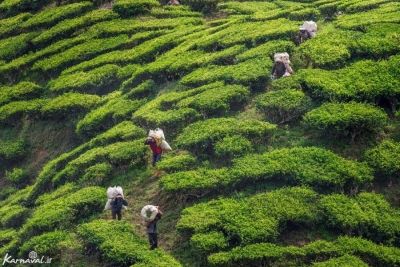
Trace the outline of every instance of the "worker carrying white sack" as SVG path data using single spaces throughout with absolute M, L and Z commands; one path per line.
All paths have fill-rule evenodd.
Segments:
M 290 67 L 290 63 L 289 54 L 285 52 L 283 53 L 275 53 L 274 58 L 274 63 L 273 67 L 271 71 L 270 77 L 272 80 L 283 77 L 290 76 L 293 72 L 292 68 Z
M 154 205 L 145 205 L 141 210 L 142 224 L 146 226 L 148 225 L 148 223 L 152 221 L 156 218 L 157 214 L 161 212 L 159 209 L 159 207 Z
M 160 161 L 161 161 L 161 157 L 163 150 L 172 150 L 172 149 L 166 141 L 165 138 L 163 130 L 162 130 L 158 128 L 157 129 L 149 131 L 148 137 L 145 141 L 144 143 L 145 145 L 149 145 L 152 152 L 152 165 L 154 168 L 155 173 L 154 174 L 155 176 L 159 175 L 159 171 L 156 167 L 156 163 Z
M 305 21 L 301 27 L 300 25 L 299 31 L 299 35 L 298 39 L 299 45 L 308 39 L 313 38 L 316 36 L 317 28 L 317 24 L 313 21 Z
M 122 209 L 123 208 L 127 209 L 128 204 L 124 197 L 123 191 L 122 187 L 118 186 L 113 186 L 115 187 L 109 187 L 107 190 L 107 196 L 108 200 L 106 203 L 104 210 L 111 210 L 111 214 L 113 219 L 116 219 L 117 214 L 118 216 L 118 220 L 121 220 L 122 216 L 121 208 Z

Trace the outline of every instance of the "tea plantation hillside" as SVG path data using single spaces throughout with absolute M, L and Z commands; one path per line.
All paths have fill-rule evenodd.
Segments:
M 252 1 L 184 0 L 177 6 L 154 0 L 0 0 L 0 258 L 5 266 L 14 266 L 17 259 L 36 259 L 51 259 L 49 266 L 169 266 L 205 267 L 212 266 L 388 266 L 400 266 L 400 2 L 393 0 L 344 0 Z M 146 204 L 159 205 L 164 214 L 159 224 L 159 248 L 150 251 L 145 227 L 141 225 L 140 210 Z M 173 151 L 164 151 L 161 162 L 157 164 L 161 174 L 154 175 L 149 147 L 144 144 L 148 130 L 162 128 Z M 112 220 L 110 211 L 104 211 L 107 187 L 123 186 L 129 210 L 122 210 L 122 221 Z M 274 55 L 278 52 L 288 52 L 294 72 L 291 76 L 270 80 Z M 298 28 L 307 20 L 317 21 L 318 27 L 317 37 L 298 43 Z

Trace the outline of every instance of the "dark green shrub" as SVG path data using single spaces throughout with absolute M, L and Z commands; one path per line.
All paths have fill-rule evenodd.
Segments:
M 252 2 L 248 1 L 246 2 L 224 2 L 220 3 L 217 7 L 218 11 L 227 13 L 230 15 L 238 14 L 243 15 L 248 15 L 260 12 L 266 12 L 271 10 L 275 10 L 279 9 L 279 7 L 276 3 L 268 2 Z
M 162 161 L 157 163 L 157 168 L 161 170 L 165 171 L 169 173 L 176 172 L 193 169 L 193 167 L 197 164 L 196 159 L 192 155 L 185 151 L 185 152 L 176 156 L 172 157 L 164 157 Z
M 122 17 L 136 16 L 137 15 L 143 14 L 148 12 L 154 7 L 156 7 L 161 6 L 159 2 L 155 0 L 138 0 L 134 1 L 128 0 L 116 0 L 111 8 Z
M 189 126 L 185 128 L 181 134 L 177 137 L 176 142 L 177 145 L 190 151 L 194 151 L 200 153 L 208 150 L 218 141 L 223 139 L 224 137 L 234 135 L 241 135 L 250 139 L 255 143 L 265 142 L 276 127 L 277 126 L 272 124 L 255 120 L 239 121 L 233 118 L 215 118 L 190 124 Z
M 389 140 L 384 140 L 375 148 L 366 151 L 365 155 L 365 159 L 368 164 L 379 174 L 387 176 L 395 176 L 400 177 L 400 143 Z
M 30 82 L 21 82 L 13 86 L 8 86 L 0 87 L 0 105 L 3 105 L 13 101 L 24 100 L 30 99 L 33 98 L 40 96 L 43 92 L 43 88 L 40 86 L 34 83 Z
M 332 195 L 323 197 L 320 201 L 320 205 L 328 219 L 329 225 L 342 229 L 348 236 L 354 234 L 367 237 L 372 240 L 378 243 L 385 243 L 389 245 L 399 242 L 400 234 L 400 214 L 390 207 L 390 204 L 380 195 L 372 193 L 361 193 L 354 198 L 350 198 L 343 195 Z
M 19 255 L 21 257 L 27 256 L 30 251 L 34 251 L 41 255 L 45 255 L 48 257 L 58 258 L 56 257 L 61 253 L 59 243 L 65 241 L 68 237 L 68 232 L 64 231 L 60 231 L 56 230 L 57 231 L 41 234 L 43 235 L 36 236 L 32 238 L 23 244 L 24 245 L 20 248 Z
M 203 15 L 202 13 L 198 12 L 194 12 L 190 10 L 187 6 L 182 5 L 180 6 L 163 6 L 162 8 L 154 7 L 150 10 L 150 15 L 155 17 L 158 18 L 167 18 L 186 17 L 202 17 Z
M 2 247 L 4 246 L 14 239 L 16 235 L 16 233 L 15 229 L 10 229 L 10 228 L 8 229 L 4 229 L 0 230 L 0 244 Z
M 41 108 L 41 112 L 43 116 L 47 117 L 60 118 L 71 116 L 71 114 L 76 114 L 82 112 L 88 111 L 100 101 L 100 97 L 96 95 L 85 94 L 73 93 L 66 93 L 53 99 L 48 102 Z
M 342 266 L 353 267 L 351 266 L 358 267 L 368 267 L 369 265 L 361 260 L 359 257 L 349 255 L 345 254 L 346 255 L 336 258 L 332 258 L 328 260 L 323 262 L 313 263 L 313 265 L 311 266 L 318 267 L 329 267 Z
M 193 235 L 190 240 L 193 245 L 197 248 L 203 251 L 209 252 L 212 251 L 223 249 L 229 246 L 227 238 L 226 238 L 222 232 L 215 231 L 215 232 L 202 233 L 198 233 Z
M 259 95 L 255 100 L 256 108 L 265 113 L 271 123 L 275 123 L 280 124 L 299 118 L 309 110 L 311 109 L 311 99 L 301 91 L 297 91 L 289 89 L 283 89 L 285 90 L 273 91 Z
M 4 163 L 13 161 L 20 160 L 26 155 L 26 143 L 25 141 L 21 139 L 17 140 L 9 140 L 4 142 L 0 142 L 0 162 Z
M 25 115 L 34 116 L 39 115 L 42 107 L 47 104 L 48 100 L 38 99 L 26 101 L 17 101 L 9 103 L 0 107 L 0 122 L 1 122 L 13 125 L 18 125 L 22 116 Z
M 231 170 L 230 175 L 238 180 L 247 180 L 270 179 L 274 178 L 283 179 L 290 183 L 303 184 L 339 190 L 350 190 L 370 183 L 373 179 L 372 170 L 366 164 L 353 161 L 347 160 L 327 150 L 314 147 L 296 147 L 291 149 L 284 148 L 265 153 L 261 155 L 255 154 L 249 154 L 242 158 L 235 159 Z
M 17 15 L 16 16 L 4 19 L 0 19 L 0 36 L 3 37 L 7 37 L 13 33 L 21 29 L 20 28 L 21 23 L 33 16 L 31 13 L 21 13 Z
M 109 180 L 109 178 L 112 174 L 112 166 L 106 163 L 98 163 L 86 169 L 84 174 L 78 181 L 78 183 L 84 186 L 87 186 L 102 185 Z
M 215 154 L 220 157 L 224 157 L 233 158 L 237 157 L 242 156 L 253 151 L 252 143 L 246 138 L 240 135 L 233 135 L 231 136 L 227 136 L 215 143 Z
M 66 184 L 58 188 L 50 193 L 45 193 L 41 195 L 36 199 L 35 204 L 37 206 L 52 202 L 52 201 L 57 199 L 65 195 L 71 194 L 77 191 L 79 189 L 78 188 L 75 184 L 71 183 L 66 183 Z
M 92 7 L 92 3 L 88 2 L 78 2 L 80 3 L 75 3 L 67 5 L 52 8 L 36 14 L 20 25 L 21 28 L 28 29 L 34 29 L 40 27 L 48 27 L 54 25 L 58 22 L 69 17 L 77 15 L 86 11 Z
M 14 168 L 12 172 L 5 171 L 5 179 L 11 183 L 15 186 L 19 188 L 24 188 L 29 179 L 29 175 L 27 171 L 19 168 Z
M 82 71 L 60 76 L 57 79 L 49 81 L 48 86 L 51 91 L 61 92 L 70 91 L 75 91 L 87 93 L 101 93 L 101 89 L 111 85 L 117 81 L 117 74 L 120 69 L 118 66 L 109 64 L 94 69 L 87 72 Z
M 6 187 L 0 190 L 0 201 L 4 200 L 12 194 L 18 191 L 18 189 L 14 187 L 10 186 L 8 187 Z
M 9 61 L 12 59 L 17 57 L 25 53 L 31 48 L 30 41 L 39 34 L 35 32 L 30 32 L 32 33 L 24 33 L 17 36 L 7 38 L 7 39 L 0 40 L 0 60 L 3 59 Z
M 183 209 L 181 217 L 176 226 L 178 231 L 192 235 L 193 240 L 199 248 L 203 247 L 207 249 L 211 247 L 216 248 L 218 243 L 214 242 L 210 244 L 210 240 L 203 238 L 200 239 L 196 234 L 214 234 L 219 233 L 219 236 L 223 236 L 219 242 L 226 242 L 231 246 L 241 246 L 257 242 L 273 241 L 278 234 L 278 229 L 283 230 L 287 222 L 309 224 L 318 220 L 314 203 L 317 197 L 316 193 L 309 189 L 297 187 L 291 187 L 260 194 L 239 200 L 229 199 L 220 199 L 194 205 L 194 206 Z
M 289 53 L 290 54 L 293 50 L 295 46 L 293 42 L 289 41 L 276 40 L 272 40 L 267 42 L 266 43 L 250 49 L 236 56 L 236 60 L 239 62 L 242 62 L 252 58 L 259 58 L 260 56 L 269 59 L 273 60 L 273 58 L 275 53 L 284 51 Z
M 125 221 L 103 220 L 96 220 L 89 223 L 79 225 L 78 230 L 78 234 L 85 240 L 86 246 L 90 251 L 99 251 L 102 258 L 108 262 L 113 263 L 117 262 L 118 266 L 128 266 L 133 265 L 142 267 L 149 266 L 172 267 L 181 267 L 180 263 L 172 257 L 161 250 L 156 249 L 151 252 L 148 248 L 148 242 L 138 237 L 135 230 L 132 225 Z
M 6 205 L 8 206 L 1 207 L 0 210 L 0 224 L 1 224 L 3 228 L 17 228 L 21 227 L 29 216 L 31 212 L 28 208 L 18 205 Z
M 91 216 L 94 214 L 99 213 L 104 209 L 104 203 L 106 199 L 106 194 L 105 189 L 98 187 L 87 187 L 68 195 L 64 195 L 57 199 L 43 204 L 36 208 L 32 216 L 27 221 L 21 230 L 21 234 L 26 237 L 29 237 L 41 234 L 44 232 L 51 231 L 55 229 L 68 229 L 75 223 Z
M 35 11 L 39 9 L 44 5 L 50 2 L 49 0 L 39 0 L 35 1 L 27 0 L 5 0 L 0 3 L 0 19 L 18 14 L 20 12 L 28 11 L 30 10 Z
M 333 133 L 342 136 L 350 136 L 352 141 L 354 141 L 355 137 L 359 135 L 364 135 L 369 132 L 374 133 L 380 131 L 387 121 L 387 114 L 382 110 L 370 104 L 351 102 L 349 103 L 325 103 L 320 107 L 312 110 L 304 115 L 304 122 L 311 127 L 320 130 L 322 130 L 327 133 Z
M 84 27 L 86 27 L 99 22 L 109 20 L 115 19 L 119 16 L 114 12 L 107 9 L 103 9 L 99 10 L 94 10 L 83 15 L 83 16 L 71 19 L 65 19 L 61 21 L 50 29 L 44 31 L 39 35 L 32 40 L 33 43 L 38 46 L 42 46 L 50 43 L 54 40 L 63 37 L 67 37 L 71 35 L 74 31 Z

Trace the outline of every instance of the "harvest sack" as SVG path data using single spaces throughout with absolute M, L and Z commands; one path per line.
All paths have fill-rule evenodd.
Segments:
M 158 210 L 156 206 L 152 205 L 147 205 L 143 207 L 141 211 L 141 216 L 143 221 L 143 225 L 145 225 L 149 222 L 153 220 L 155 220 L 154 219 L 158 213 Z
M 289 58 L 289 54 L 285 52 L 286 53 L 275 53 L 274 58 L 274 62 L 278 62 L 278 61 L 282 62 L 287 63 L 289 64 L 290 62 Z
M 317 24 L 313 21 L 305 21 L 301 27 L 299 28 L 301 29 L 305 29 L 309 32 L 311 37 L 315 37 L 317 30 Z
M 123 189 L 119 186 L 115 186 L 113 187 L 109 187 L 107 190 L 107 197 L 108 199 L 105 205 L 104 211 L 105 210 L 111 210 L 111 202 L 114 197 L 118 194 L 121 194 L 124 198 Z M 127 208 L 124 204 L 122 207 L 127 210 Z
M 148 135 L 149 137 L 153 137 L 156 141 L 158 147 L 159 146 L 164 150 L 172 150 L 172 149 L 165 139 L 165 136 L 163 130 L 159 128 L 154 129 L 156 130 L 150 130 Z
M 172 150 L 172 149 L 168 143 L 164 140 L 162 140 L 161 145 L 160 145 L 163 150 Z

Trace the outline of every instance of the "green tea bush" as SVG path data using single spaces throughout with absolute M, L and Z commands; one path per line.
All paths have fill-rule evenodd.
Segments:
M 31 211 L 27 208 L 20 205 L 9 205 L 0 208 L 0 224 L 1 224 L 3 228 L 17 228 L 21 227 L 29 216 Z
M 171 193 L 178 193 L 183 194 L 187 196 L 191 195 L 199 197 L 207 194 L 213 191 L 218 190 L 222 190 L 233 184 L 235 181 L 235 177 L 230 176 L 227 168 L 213 169 L 208 169 L 201 168 L 191 171 L 183 171 L 165 175 L 159 180 L 159 184 L 166 192 Z
M 26 141 L 22 139 L 16 139 L 14 140 L 9 140 L 0 142 L 0 162 L 4 163 L 6 162 L 10 162 L 20 160 L 25 156 L 27 152 L 26 149 Z
M 35 204 L 37 206 L 43 205 L 43 204 L 52 202 L 52 201 L 61 197 L 65 195 L 68 195 L 73 193 L 77 191 L 78 189 L 77 185 L 76 185 L 73 183 L 66 183 L 66 184 L 58 188 L 50 193 L 45 193 L 41 195 L 36 199 Z
M 84 174 L 78 181 L 78 183 L 84 186 L 89 186 L 102 185 L 110 179 L 108 178 L 112 176 L 112 166 L 111 166 L 107 163 L 98 163 L 86 169 Z
M 330 69 L 344 66 L 358 47 L 357 38 L 363 35 L 360 32 L 333 30 L 335 31 L 327 31 L 323 33 L 317 34 L 317 38 L 313 38 L 301 44 L 296 50 L 299 54 L 312 64 L 313 67 Z
M 58 258 L 57 257 L 61 251 L 59 246 L 60 242 L 65 241 L 68 237 L 68 232 L 64 231 L 55 230 L 54 232 L 49 232 L 32 238 L 27 242 L 24 243 L 19 252 L 19 256 L 22 257 L 29 254 L 30 251 L 34 251 L 41 255 L 45 255 L 48 257 Z
M 259 95 L 255 100 L 256 108 L 262 112 L 265 113 L 271 123 L 275 123 L 280 124 L 287 122 L 300 117 L 304 114 L 311 109 L 312 102 L 310 98 L 301 91 L 294 90 L 288 89 L 283 89 L 285 90 L 273 91 Z
M 267 61 L 266 58 L 254 58 L 234 65 L 220 66 L 210 65 L 206 67 L 200 68 L 183 77 L 180 81 L 181 84 L 194 87 L 199 86 L 217 81 L 224 80 L 229 83 L 240 84 L 246 86 L 250 86 L 251 88 L 259 90 L 265 86 L 269 78 L 268 74 L 273 64 L 272 61 Z
M 198 12 L 191 11 L 187 6 L 163 6 L 162 8 L 154 7 L 150 10 L 150 15 L 155 17 L 158 18 L 166 18 L 187 17 L 202 17 L 203 15 L 202 13 Z
M 5 180 L 9 181 L 11 183 L 15 186 L 20 188 L 25 187 L 26 184 L 29 180 L 29 175 L 28 171 L 20 168 L 14 168 L 12 171 L 12 172 L 5 171 Z
M 197 153 L 201 153 L 208 150 L 218 141 L 223 139 L 224 137 L 234 135 L 241 135 L 252 140 L 253 143 L 261 143 L 266 141 L 274 129 L 275 131 L 276 125 L 270 124 L 270 123 L 253 120 L 239 121 L 233 118 L 215 118 L 193 123 L 186 127 L 181 134 L 177 137 L 176 142 L 177 145 L 189 151 L 194 151 Z
M 175 106 L 178 101 L 185 98 L 190 96 L 196 93 L 195 89 L 187 91 L 181 92 L 172 92 L 164 94 L 149 102 L 144 105 L 135 112 L 133 113 L 132 117 L 133 121 L 140 125 L 145 125 L 149 127 L 159 127 L 169 132 L 177 129 L 181 127 L 182 122 L 189 122 L 197 119 L 199 115 L 195 109 L 189 108 L 176 108 Z
M 13 34 L 14 34 L 20 30 L 20 27 L 21 23 L 33 16 L 31 13 L 21 13 L 17 15 L 16 16 L 4 19 L 0 19 L 0 37 L 5 38 L 3 37 L 8 37 Z
M 22 12 L 30 10 L 35 11 L 42 7 L 45 4 L 49 3 L 51 1 L 47 0 L 40 0 L 36 1 L 24 0 L 5 0 L 0 3 L 0 19 L 15 15 L 19 13 L 20 12 Z
M 400 56 L 391 56 L 388 61 L 383 61 L 375 62 L 371 60 L 365 60 L 359 61 L 343 69 L 332 71 L 327 71 L 318 69 L 310 70 L 303 70 L 299 71 L 300 81 L 305 83 L 305 88 L 311 91 L 313 98 L 324 101 L 345 101 L 352 100 L 372 102 L 378 102 L 381 98 L 385 99 L 390 103 L 395 104 L 393 101 L 397 94 L 400 83 L 396 77 L 400 73 L 400 69 L 397 67 L 400 62 Z
M 96 95 L 84 94 L 74 93 L 66 93 L 53 99 L 48 102 L 41 108 L 41 112 L 43 116 L 47 117 L 60 118 L 71 116 L 71 114 L 76 114 L 82 112 L 88 111 L 99 102 L 100 98 Z
M 318 267 L 331 267 L 340 266 L 353 267 L 351 266 L 358 267 L 368 267 L 369 265 L 361 260 L 359 257 L 349 255 L 345 254 L 344 256 L 329 259 L 329 260 L 323 262 L 313 263 L 313 265 L 311 266 Z
M 245 61 L 249 59 L 263 57 L 273 59 L 275 53 L 280 52 L 287 52 L 290 54 L 293 50 L 295 46 L 293 42 L 290 41 L 278 40 L 267 41 L 266 43 L 250 49 L 236 56 L 236 58 L 237 62 L 241 62 Z
M 108 64 L 94 69 L 87 72 L 82 71 L 60 76 L 57 79 L 49 81 L 48 86 L 51 91 L 61 92 L 70 91 L 78 91 L 87 93 L 100 92 L 102 88 L 109 86 L 117 81 L 117 74 L 120 68 L 115 65 Z
M 0 202 L 0 207 L 3 207 L 7 205 L 20 205 L 21 203 L 25 203 L 26 201 L 27 196 L 30 194 L 33 188 L 33 186 L 28 186 L 23 189 L 19 190 L 15 190 L 15 191 L 8 195 L 7 199 L 4 200 Z
M 237 14 L 244 15 L 248 15 L 253 14 L 257 12 L 264 12 L 272 10 L 275 10 L 279 8 L 276 3 L 268 2 L 223 2 L 218 5 L 217 9 L 221 12 L 225 12 L 229 14 L 230 15 Z
M 25 53 L 31 48 L 30 43 L 31 40 L 39 34 L 35 32 L 30 32 L 32 33 L 24 33 L 17 36 L 7 38 L 7 39 L 0 40 L 0 60 L 3 59 L 9 61 L 12 59 L 17 57 Z
M 126 99 L 124 97 L 120 97 L 109 101 L 105 104 L 96 109 L 94 109 L 86 115 L 83 119 L 78 122 L 76 129 L 76 133 L 81 136 L 92 137 L 101 132 L 110 128 L 119 122 L 130 118 L 132 113 L 139 109 L 144 103 L 144 101 L 134 100 L 134 101 Z
M 176 267 L 180 267 L 181 266 L 179 262 L 169 255 L 158 249 L 151 251 L 148 248 L 148 242 L 138 237 L 135 230 L 132 225 L 125 221 L 103 220 L 96 220 L 91 222 L 82 224 L 78 226 L 78 233 L 85 241 L 87 249 L 90 251 L 100 252 L 102 259 L 108 262 L 113 263 L 117 262 L 118 266 L 138 266 L 142 267 L 147 266 Z
M 189 153 L 185 151 L 185 152 L 173 157 L 169 157 L 163 158 L 163 160 L 157 163 L 157 168 L 164 171 L 168 173 L 179 172 L 181 171 L 193 169 L 197 162 L 195 157 L 194 157 Z
M 159 2 L 155 0 L 141 0 L 137 1 L 123 0 L 116 0 L 112 6 L 112 10 L 117 13 L 122 17 L 126 17 L 139 15 L 141 14 L 148 13 L 153 7 L 157 7 L 161 5 L 160 4 Z
M 374 9 L 363 12 L 356 13 L 338 17 L 338 18 L 334 23 L 337 27 L 345 29 L 349 29 L 364 30 L 366 26 L 373 24 L 380 23 L 400 23 L 400 18 L 399 3 L 393 2 L 388 2 L 390 3 L 380 5 L 379 8 Z
M 324 211 L 328 224 L 343 230 L 346 234 L 350 236 L 354 234 L 361 236 L 364 236 L 378 243 L 385 243 L 390 245 L 394 242 L 398 244 L 400 235 L 400 215 L 397 211 L 390 207 L 390 204 L 380 195 L 372 193 L 361 193 L 354 198 L 350 198 L 343 195 L 332 195 L 326 196 L 321 199 L 319 204 Z
M 289 13 L 289 19 L 293 20 L 302 21 L 311 21 L 309 20 L 317 21 L 319 20 L 321 16 L 321 12 L 317 8 L 313 8 L 309 7 L 311 8 L 305 8 L 300 10 L 296 10 Z
M 215 154 L 220 157 L 224 157 L 233 158 L 245 155 L 253 151 L 253 149 L 251 141 L 244 137 L 240 135 L 235 135 L 231 136 L 227 136 L 220 140 L 215 143 Z
M 33 53 L 26 54 L 20 57 L 15 59 L 8 63 L 0 67 L 0 74 L 7 77 L 11 80 L 15 79 L 16 74 L 20 73 L 21 71 L 31 67 L 36 61 L 46 56 L 50 56 L 51 55 L 62 51 L 80 43 L 86 41 L 85 36 L 79 36 L 74 38 L 62 40 L 55 43 L 43 49 Z
M 364 135 L 367 133 L 375 133 L 381 130 L 387 120 L 387 114 L 382 110 L 370 104 L 352 102 L 347 103 L 326 103 L 318 108 L 312 110 L 303 116 L 305 124 L 315 129 L 322 130 L 328 134 L 333 133 L 340 136 L 350 136 L 352 141 L 354 141 L 355 137 L 359 135 Z
M 6 187 L 1 190 L 0 191 L 0 201 L 4 200 L 12 194 L 18 191 L 18 189 L 12 186 L 8 186 L 10 187 Z
M 0 230 L 0 245 L 3 246 L 4 246 L 14 239 L 16 235 L 16 231 L 15 229 L 7 228 L 9 229 L 4 229 Z
M 149 19 L 144 21 L 136 19 L 119 19 L 97 23 L 92 26 L 87 30 L 89 35 L 95 34 L 97 36 L 114 36 L 118 34 L 131 34 L 143 32 L 149 32 L 153 31 L 178 29 L 182 27 L 186 28 L 185 25 L 190 26 L 203 25 L 203 22 L 201 18 L 194 18 L 192 17 L 188 18 L 185 17 L 181 18 L 159 19 Z M 180 34 L 176 31 L 174 31 L 174 34 L 180 36 L 184 36 L 185 33 Z
M 372 170 L 364 163 L 360 163 L 355 161 L 347 160 L 327 150 L 314 147 L 297 147 L 289 149 L 285 148 L 265 153 L 261 155 L 255 154 L 249 154 L 242 158 L 235 159 L 229 174 L 239 180 L 282 179 L 290 183 L 310 185 L 314 186 L 339 190 L 349 190 L 371 183 L 373 179 Z
M 202 233 L 198 233 L 193 235 L 190 240 L 193 245 L 197 248 L 203 251 L 209 252 L 212 251 L 223 249 L 229 246 L 228 241 L 222 232 L 214 231 L 216 232 Z
M 205 238 L 198 238 L 200 234 L 206 234 L 217 235 L 221 237 L 219 245 L 228 242 L 229 246 L 243 245 L 274 240 L 278 234 L 278 230 L 283 230 L 287 222 L 311 224 L 318 220 L 314 203 L 317 197 L 316 193 L 309 189 L 297 187 L 291 187 L 260 194 L 239 200 L 229 199 L 220 199 L 198 204 L 184 209 L 180 219 L 177 224 L 177 230 L 184 234 L 188 234 L 192 236 L 191 241 L 195 243 L 198 248 L 203 247 L 207 249 L 211 247 L 217 248 L 217 240 L 211 243 Z
M 351 255 L 357 257 L 374 266 L 392 266 L 400 263 L 399 249 L 394 247 L 386 247 L 361 238 L 341 237 L 331 242 L 321 240 L 313 242 L 302 247 L 290 246 L 284 247 L 268 243 L 262 243 L 252 244 L 247 246 L 234 248 L 230 251 L 211 254 L 208 258 L 208 262 L 216 266 L 243 266 L 267 264 L 272 264 L 278 261 L 282 262 L 283 260 L 290 261 L 317 262 L 326 261 L 334 257 L 340 257 L 346 255 Z
M 400 52 L 400 48 L 398 44 L 400 40 L 398 34 L 400 30 L 400 25 L 393 23 L 381 23 L 369 25 L 365 27 L 366 32 L 357 42 L 359 45 L 356 50 L 358 54 L 363 55 L 371 55 L 377 59 L 388 58 L 389 56 Z
M 365 160 L 378 174 L 388 176 L 392 176 L 400 177 L 400 143 L 389 140 L 383 140 L 377 147 L 367 150 L 365 154 Z
M 55 71 L 60 70 L 73 63 L 77 63 L 84 60 L 91 58 L 100 53 L 106 52 L 112 49 L 115 49 L 129 42 L 129 39 L 127 35 L 119 35 L 119 36 L 107 38 L 99 39 L 92 39 L 89 41 L 75 46 L 62 52 L 44 59 L 36 62 L 32 68 L 32 70 L 41 70 L 45 72 L 51 71 Z
M 176 107 L 181 108 L 192 108 L 198 110 L 202 114 L 203 118 L 207 118 L 209 116 L 217 116 L 221 114 L 226 114 L 233 108 L 237 108 L 243 105 L 249 96 L 249 92 L 247 88 L 243 86 L 237 85 L 229 85 L 225 86 L 222 86 L 206 90 L 198 94 L 191 96 L 179 101 L 176 105 Z
M 155 92 L 155 84 L 153 80 L 146 80 L 137 86 L 133 88 L 125 88 L 124 92 L 129 99 L 139 99 L 146 98 L 150 95 L 153 95 Z
M 353 13 L 357 13 L 369 11 L 369 10 L 377 8 L 382 4 L 389 2 L 385 0 L 373 0 L 371 1 L 366 2 L 364 1 L 360 1 L 353 4 L 347 5 L 345 9 L 344 9 L 346 13 L 352 14 Z
M 198 40 L 196 44 L 198 48 L 207 51 L 212 51 L 238 44 L 244 44 L 251 46 L 264 43 L 271 40 L 277 39 L 288 40 L 292 38 L 292 36 L 298 32 L 298 27 L 297 23 L 286 19 L 279 19 L 263 22 L 242 22 L 230 25 L 231 26 Z
M 87 187 L 68 195 L 64 195 L 59 198 L 41 205 L 36 208 L 32 215 L 23 226 L 21 230 L 21 234 L 26 237 L 29 237 L 37 235 L 56 229 L 69 229 L 74 223 L 82 220 L 102 211 L 104 207 L 105 195 L 105 189 L 98 187 Z
M 99 10 L 94 10 L 83 15 L 83 16 L 71 19 L 65 19 L 61 21 L 57 24 L 49 29 L 44 31 L 39 35 L 35 37 L 32 41 L 35 45 L 40 46 L 48 45 L 50 43 L 54 40 L 67 37 L 71 35 L 75 31 L 80 29 L 84 27 L 87 27 L 100 22 L 115 19 L 118 17 L 118 14 L 110 10 L 106 9 Z
M 54 25 L 62 20 L 85 12 L 92 7 L 92 2 L 80 2 L 78 3 L 74 3 L 57 7 L 54 7 L 38 13 L 33 16 L 19 26 L 24 29 L 33 29 L 43 27 L 48 27 Z
M 40 86 L 34 83 L 30 82 L 21 82 L 13 86 L 8 86 L 0 87 L 0 105 L 3 105 L 9 103 L 13 101 L 23 100 L 27 100 L 33 98 L 35 98 L 39 96 L 43 93 L 44 89 Z
M 23 115 L 35 116 L 40 114 L 41 108 L 49 101 L 41 99 L 33 99 L 35 100 L 21 101 L 15 101 L 7 104 L 0 107 L 0 122 L 12 125 L 16 125 L 20 123 L 20 120 Z

